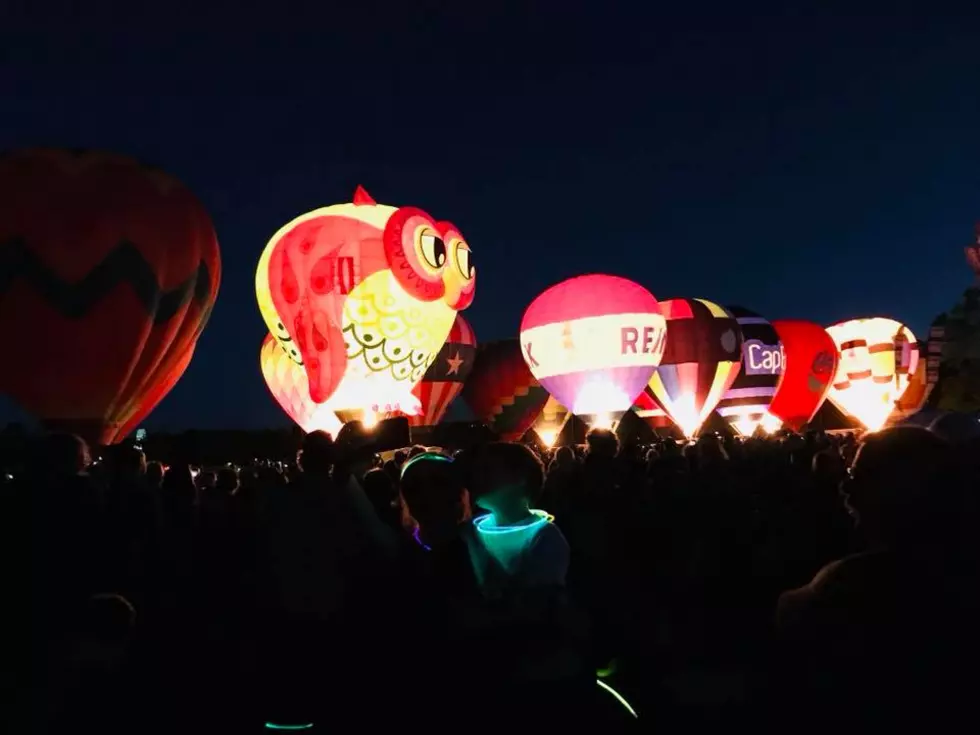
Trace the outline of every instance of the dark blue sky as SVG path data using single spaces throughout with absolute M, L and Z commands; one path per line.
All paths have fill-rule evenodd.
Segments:
M 628 276 L 648 286 L 658 298 L 695 296 L 747 306 L 772 318 L 804 317 L 826 324 L 848 317 L 884 314 L 905 321 L 922 338 L 933 315 L 948 308 L 972 278 L 961 253 L 980 214 L 980 55 L 967 10 L 962 17 L 841 16 L 792 3 L 752 15 L 704 2 L 669 11 L 608 10 L 599 18 L 567 10 L 566 3 L 513 3 L 485 13 L 436 2 L 364 4 L 338 15 L 322 2 L 317 10 L 290 16 L 229 6 L 225 14 L 168 4 L 160 17 L 128 17 L 87 7 L 71 18 L 9 11 L 0 16 L 0 148 L 42 144 L 115 149 L 159 165 L 185 181 L 210 208 L 221 243 L 224 274 L 217 305 L 188 373 L 146 424 L 150 428 L 277 426 L 287 421 L 266 391 L 256 360 L 264 328 L 253 298 L 254 266 L 269 236 L 287 220 L 316 206 L 347 200 L 359 182 L 381 203 L 416 205 L 458 224 L 472 245 L 478 269 L 477 299 L 467 314 L 480 339 L 515 336 L 523 308 L 547 285 L 582 272 L 601 271 Z M 0 422 L 16 415 L 8 401 L 0 400 Z M 554 11 L 518 13 L 523 4 Z

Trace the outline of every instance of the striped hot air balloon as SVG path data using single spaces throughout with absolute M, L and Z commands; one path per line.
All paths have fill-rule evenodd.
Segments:
M 408 418 L 411 426 L 428 426 L 437 424 L 441 421 L 449 406 L 462 390 L 464 384 L 473 368 L 476 352 L 476 338 L 472 328 L 458 312 L 453 327 L 447 340 L 419 383 L 413 389 L 413 394 L 419 398 L 422 408 L 422 413 Z
M 519 340 L 513 339 L 483 343 L 477 348 L 473 367 L 461 394 L 464 401 L 479 420 L 485 423 L 503 440 L 512 441 L 520 439 L 538 418 L 549 398 L 549 394 L 532 375 L 524 360 Z
M 768 410 L 783 374 L 785 359 L 782 345 L 776 331 L 767 319 L 741 306 L 732 306 L 727 309 L 736 319 L 742 335 L 741 366 L 739 373 L 718 404 L 716 410 L 727 422 L 743 435 L 750 435 L 768 418 Z M 777 419 L 769 428 L 780 425 Z
M 666 350 L 659 366 L 649 382 L 647 393 L 656 403 L 681 429 L 689 437 L 695 434 L 738 374 L 742 342 L 741 333 L 734 317 L 725 308 L 704 299 L 675 299 L 659 302 L 667 322 L 667 337 Z
M 613 421 L 630 408 L 647 383 L 663 355 L 666 333 L 665 322 L 658 301 L 647 289 L 627 279 L 601 274 L 591 274 L 566 280 L 549 288 L 532 301 L 523 316 L 520 333 L 524 357 L 532 373 L 555 398 L 577 415 L 596 416 L 599 421 Z
M 892 319 L 878 317 L 848 320 L 828 327 L 827 331 L 835 341 L 840 353 L 839 366 L 828 397 L 839 409 L 856 418 L 871 432 L 882 428 L 909 385 L 911 377 L 918 368 L 919 356 L 918 342 L 907 327 Z
M 895 402 L 895 407 L 888 420 L 889 424 L 897 423 L 920 411 L 925 404 L 933 385 L 929 383 L 929 371 L 927 360 L 923 356 L 927 353 L 928 345 L 920 341 L 918 345 L 919 357 L 915 371 L 910 377 L 908 387 L 899 399 Z

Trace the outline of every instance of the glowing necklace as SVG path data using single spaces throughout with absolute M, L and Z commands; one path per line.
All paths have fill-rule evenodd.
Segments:
M 431 547 L 422 541 L 420 535 L 420 529 L 417 525 L 412 534 L 414 539 L 418 545 L 427 551 L 431 551 Z
M 473 523 L 478 533 L 492 536 L 511 533 L 535 531 L 545 524 L 553 521 L 555 517 L 543 510 L 531 509 L 531 518 L 521 523 L 503 526 L 497 525 L 496 519 L 493 513 L 476 518 Z

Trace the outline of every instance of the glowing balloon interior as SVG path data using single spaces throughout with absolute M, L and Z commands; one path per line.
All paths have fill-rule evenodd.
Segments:
M 674 299 L 660 303 L 667 322 L 667 345 L 661 364 L 649 381 L 649 395 L 688 437 L 693 437 L 738 374 L 740 364 L 742 340 L 741 332 L 734 316 L 718 304 L 702 299 Z
M 919 348 L 915 337 L 907 327 L 891 319 L 876 317 L 842 322 L 826 328 L 840 351 L 839 365 L 828 396 L 833 403 L 844 412 L 856 418 L 871 432 L 883 427 L 908 385 L 918 366 Z
M 306 369 L 312 401 L 329 404 L 334 410 L 400 411 L 413 416 L 421 412 L 420 400 L 411 392 L 434 360 L 452 328 L 456 313 L 472 303 L 475 287 L 475 271 L 469 246 L 453 224 L 436 220 L 417 208 L 379 205 L 359 186 L 352 202 L 318 209 L 292 220 L 275 234 L 263 252 L 256 275 L 256 293 L 261 313 L 275 338 L 291 357 Z
M 641 392 L 659 363 L 665 349 L 666 325 L 657 300 L 649 291 L 634 282 L 614 276 L 594 274 L 571 279 L 551 287 L 536 298 L 527 309 L 522 320 L 520 335 L 524 358 L 533 375 L 561 404 L 567 406 L 576 414 L 603 414 L 627 411 Z
M 309 395 L 308 381 L 305 371 L 290 358 L 276 338 L 270 334 L 264 339 L 260 352 L 260 364 L 263 376 L 272 395 L 290 418 L 306 432 L 322 430 L 336 436 L 342 424 L 332 410 L 326 405 L 313 402 Z
M 533 427 L 538 436 L 546 446 L 552 446 L 558 437 L 570 417 L 568 410 L 557 401 L 553 396 L 549 396 L 540 416 L 535 421 Z

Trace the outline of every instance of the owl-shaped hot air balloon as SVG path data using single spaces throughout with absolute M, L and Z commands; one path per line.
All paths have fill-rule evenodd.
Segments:
M 314 403 L 310 397 L 306 372 L 282 348 L 280 343 L 270 333 L 263 342 L 260 353 L 260 364 L 263 376 L 271 393 L 288 416 L 305 432 L 322 430 L 336 436 L 342 424 L 328 405 Z
M 457 311 L 467 308 L 474 298 L 475 272 L 469 246 L 456 227 L 413 207 L 379 205 L 359 186 L 351 202 L 318 209 L 294 219 L 274 234 L 260 260 L 255 282 L 260 309 L 272 333 L 290 357 L 306 369 L 311 399 L 339 411 L 399 411 L 416 416 L 421 404 L 411 390 L 422 378 L 451 331 Z

